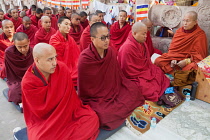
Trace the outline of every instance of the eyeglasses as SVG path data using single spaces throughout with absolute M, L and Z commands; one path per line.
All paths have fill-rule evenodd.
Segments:
M 98 38 L 102 40 L 100 41 L 105 41 L 106 39 L 110 39 L 110 36 L 112 35 L 109 35 L 100 37 L 95 37 L 93 38 Z

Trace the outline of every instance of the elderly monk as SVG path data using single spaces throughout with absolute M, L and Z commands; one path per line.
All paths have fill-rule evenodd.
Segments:
M 73 13 L 71 16 L 71 24 L 70 33 L 69 31 L 70 36 L 74 39 L 78 46 L 80 44 L 80 40 L 83 30 L 83 28 L 81 24 L 80 23 L 81 16 L 77 13 Z
M 18 10 L 16 9 L 12 9 L 11 12 L 11 16 L 13 16 L 9 19 L 13 22 L 15 28 L 15 32 L 17 28 L 22 24 L 22 20 L 19 16 L 18 14 Z
M 4 78 L 6 77 L 5 73 L 4 62 L 3 64 L 4 58 L 4 53 L 6 48 L 12 45 L 13 45 L 13 36 L 15 31 L 14 30 L 14 26 L 13 22 L 7 19 L 5 20 L 3 20 L 2 23 L 2 28 L 3 32 L 0 36 L 0 78 Z
M 110 31 L 111 37 L 110 42 L 111 40 L 111 45 L 117 52 L 123 44 L 127 38 L 129 33 L 131 30 L 131 25 L 127 22 L 126 21 L 127 16 L 127 12 L 123 10 L 122 9 L 119 13 L 118 18 L 119 20 L 112 25 Z
M 41 18 L 43 14 L 43 10 L 41 8 L 37 8 L 36 10 L 36 14 L 31 16 L 30 18 L 32 22 L 32 24 L 38 28 L 38 22 L 40 18 Z
M 207 40 L 205 32 L 198 26 L 197 21 L 197 13 L 193 11 L 188 11 L 185 15 L 183 19 L 183 27 L 179 28 L 176 32 L 174 36 L 170 45 L 168 53 L 164 53 L 163 55 L 159 57 L 155 60 L 155 64 L 161 68 L 165 73 L 173 73 L 174 69 L 179 69 L 186 70 L 197 69 L 197 62 L 201 61 L 203 59 L 208 56 L 207 44 Z
M 65 16 L 65 8 L 62 6 L 61 5 L 58 9 L 58 14 L 56 14 L 56 18 L 58 19 L 63 16 Z
M 151 36 L 150 33 L 151 35 L 151 30 L 153 25 L 151 21 L 147 18 L 144 18 L 141 22 L 145 24 L 147 27 L 147 33 L 146 42 L 148 49 L 150 57 L 155 53 L 160 54 L 161 56 L 162 52 L 161 51 L 153 47 L 152 38 L 151 40 Z
M 22 32 L 27 34 L 30 41 L 30 47 L 34 47 L 36 45 L 35 40 L 35 34 L 37 31 L 38 30 L 37 27 L 32 24 L 31 23 L 31 19 L 29 17 L 25 16 L 24 18 L 23 16 L 22 23 L 16 30 L 16 32 Z
M 66 18 L 67 16 L 70 20 L 71 18 L 71 14 L 73 13 L 72 10 L 73 9 L 67 8 L 66 9 L 66 13 L 65 11 Z
M 14 44 L 6 49 L 5 52 L 5 67 L 7 80 L 7 84 L 9 88 L 8 96 L 8 100 L 9 102 L 13 102 L 18 105 L 20 103 L 22 103 L 21 94 L 21 82 L 24 75 L 26 71 L 33 62 L 32 49 L 33 48 L 29 47 L 29 42 L 30 42 L 28 37 L 25 33 L 19 32 L 15 34 L 13 38 Z
M 145 42 L 147 33 L 147 26 L 144 24 L 140 22 L 136 22 L 132 27 L 132 33 L 130 33 L 127 39 L 123 45 L 121 47 L 118 54 L 118 60 L 120 64 L 122 70 L 126 77 L 137 84 L 143 95 L 146 100 L 157 102 L 159 98 L 164 92 L 167 87 L 169 87 L 170 83 L 169 79 L 165 76 L 161 69 L 155 65 L 151 63 L 150 55 L 148 50 L 147 45 Z
M 59 29 L 51 38 L 49 43 L 55 48 L 58 56 L 57 57 L 58 60 L 64 62 L 68 67 L 69 68 L 72 75 L 72 79 L 75 87 L 76 85 L 77 87 L 77 76 L 78 78 L 77 70 L 78 60 L 80 52 L 78 47 L 76 43 L 73 38 L 69 35 L 70 27 L 70 22 L 69 18 L 64 16 L 65 17 L 61 17 L 58 21 L 58 25 Z
M 82 26 L 84 30 L 89 24 L 89 22 L 87 18 L 88 15 L 87 14 L 85 11 L 81 11 L 83 12 L 80 12 L 81 20 L 80 18 L 80 23 Z
M 44 43 L 39 43 L 34 47 L 33 52 L 34 64 L 28 69 L 23 78 L 22 83 L 22 95 L 24 115 L 25 120 L 27 127 L 27 134 L 29 140 L 93 140 L 97 137 L 99 130 L 99 123 L 98 118 L 95 112 L 87 105 L 83 105 L 76 92 L 73 86 L 71 78 L 71 74 L 67 66 L 63 63 L 57 60 L 56 56 L 57 56 L 55 48 L 48 44 Z
M 89 24 L 84 30 L 81 36 L 80 41 L 80 50 L 81 52 L 88 47 L 91 43 L 90 28 L 90 27 L 93 23 L 100 22 L 101 22 L 101 21 L 97 14 L 91 14 L 89 17 Z
M 125 120 L 132 112 L 135 108 L 144 104 L 144 98 L 137 85 L 125 77 L 122 72 L 117 61 L 116 54 L 111 46 L 109 48 L 109 38 L 110 36 L 107 27 L 102 22 L 97 22 L 92 25 L 90 30 L 92 43 L 89 47 L 82 52 L 79 59 L 78 68 L 79 97 L 83 100 L 84 104 L 88 104 L 95 110 L 99 117 L 100 125 L 101 129 L 111 130 L 115 129 L 121 125 Z
M 2 28 L 2 22 L 4 19 L 4 12 L 1 8 L 0 11 L 0 28 Z
M 52 10 L 50 8 L 46 7 L 43 9 L 43 15 L 45 16 L 49 16 L 51 20 L 51 27 L 52 27 L 56 30 L 58 30 L 57 19 L 56 17 L 52 17 Z M 39 29 L 41 26 L 41 20 L 39 20 L 38 25 Z
M 41 21 L 41 25 L 42 27 L 36 32 L 35 37 L 35 42 L 36 44 L 41 43 L 45 43 L 49 44 L 49 41 L 52 35 L 53 36 L 56 32 L 56 30 L 55 29 L 51 27 L 51 21 L 49 17 L 47 16 L 42 16 Z

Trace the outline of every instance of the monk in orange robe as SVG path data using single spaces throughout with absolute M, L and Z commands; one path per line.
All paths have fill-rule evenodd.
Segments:
M 77 13 L 73 13 L 71 16 L 71 24 L 70 33 L 69 31 L 70 36 L 74 39 L 78 46 L 80 44 L 80 40 L 83 30 L 83 28 L 81 24 L 80 23 L 81 16 Z
M 111 37 L 110 42 L 112 47 L 117 51 L 118 51 L 123 44 L 127 38 L 129 33 L 131 30 L 131 25 L 127 22 L 126 21 L 127 16 L 127 12 L 123 10 L 122 9 L 119 13 L 119 20 L 112 25 L 110 31 Z
M 36 14 L 31 16 L 30 18 L 32 22 L 32 24 L 38 28 L 38 22 L 41 17 L 42 17 L 43 13 L 43 12 L 41 8 L 37 8 L 36 10 Z
M 67 65 L 70 70 L 72 74 L 72 79 L 75 87 L 76 85 L 77 87 L 77 79 L 78 75 L 77 72 L 78 58 L 80 53 L 79 48 L 73 38 L 69 35 L 70 27 L 70 22 L 69 18 L 64 16 L 65 17 L 61 17 L 58 21 L 59 30 L 52 36 L 49 43 L 55 48 L 58 56 L 57 57 L 58 60 L 63 62 Z
M 32 48 L 36 45 L 35 40 L 35 34 L 37 31 L 38 30 L 37 27 L 32 24 L 31 25 L 31 21 L 29 17 L 25 16 L 24 18 L 23 16 L 22 23 L 16 30 L 16 32 L 23 32 L 27 34 L 30 41 L 30 47 L 32 47 Z
M 81 20 L 80 18 L 80 23 L 82 26 L 84 30 L 89 24 L 89 22 L 87 18 L 88 15 L 87 14 L 85 11 L 81 11 L 83 12 L 80 12 Z
M 57 19 L 58 19 L 63 16 L 65 16 L 65 8 L 62 6 L 61 5 L 58 9 L 58 14 L 55 15 Z
M 18 14 L 18 10 L 16 9 L 12 9 L 11 12 L 11 16 L 13 16 L 9 19 L 13 22 L 15 28 L 15 32 L 17 28 L 22 24 L 22 20 L 19 16 Z
M 90 31 L 90 27 L 93 23 L 100 22 L 101 22 L 101 21 L 97 14 L 91 14 L 89 17 L 89 24 L 84 30 L 81 36 L 80 41 L 80 50 L 81 52 L 88 47 L 91 43 Z
M 56 56 L 57 56 L 55 48 L 48 44 L 44 43 L 39 43 L 34 47 L 33 52 L 34 64 L 31 66 L 29 68 L 25 74 L 22 81 L 22 96 L 23 108 L 24 116 L 27 127 L 27 134 L 29 140 L 95 140 L 99 132 L 99 122 L 97 114 L 87 105 L 83 105 L 76 92 L 73 86 L 71 78 L 71 74 L 68 68 L 63 62 L 57 61 Z
M 35 37 L 35 44 L 41 43 L 45 43 L 49 44 L 49 41 L 52 35 L 53 36 L 56 32 L 56 30 L 55 29 L 51 27 L 51 21 L 49 17 L 47 16 L 42 16 L 41 21 L 41 23 L 42 27 L 36 32 Z
M 147 26 L 144 24 L 140 22 L 136 22 L 132 27 L 132 33 L 130 33 L 127 39 L 123 45 L 121 47 L 118 54 L 118 60 L 120 64 L 122 70 L 126 77 L 137 84 L 143 95 L 146 100 L 157 102 L 161 96 L 164 92 L 167 87 L 169 87 L 170 83 L 169 79 L 165 76 L 161 69 L 155 65 L 151 63 L 150 55 L 148 50 L 147 45 L 145 42 L 147 33 Z
M 46 7 L 43 9 L 43 16 L 49 16 L 51 20 L 51 27 L 52 27 L 56 30 L 58 30 L 57 19 L 56 17 L 52 17 L 52 10 L 50 8 Z M 39 20 L 38 22 L 38 26 L 40 29 L 41 25 L 41 20 Z
M 2 28 L 3 32 L 0 36 L 0 78 L 2 78 L 2 79 L 6 77 L 4 63 L 4 57 L 5 49 L 12 45 L 13 45 L 13 36 L 15 31 L 14 30 L 14 26 L 13 22 L 7 19 L 5 20 L 3 20 L 2 23 Z
M 168 53 L 165 53 L 161 56 L 156 58 L 155 63 L 158 66 L 166 73 L 173 73 L 174 69 L 179 69 L 186 70 L 197 69 L 197 63 L 206 57 L 207 57 L 208 53 L 207 44 L 207 40 L 205 32 L 198 26 L 197 21 L 197 13 L 193 11 L 190 11 L 185 14 L 183 21 L 183 27 L 179 28 L 176 32 L 174 36 L 170 45 Z

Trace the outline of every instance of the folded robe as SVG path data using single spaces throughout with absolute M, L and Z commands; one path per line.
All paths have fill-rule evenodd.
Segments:
M 36 33 L 35 36 L 35 44 L 41 43 L 45 43 L 49 44 L 49 41 L 52 35 L 53 36 L 56 32 L 56 30 L 55 29 L 51 27 L 49 31 L 50 32 L 46 32 L 46 30 L 42 27 L 40 28 L 39 29 Z
M 72 83 L 71 76 L 70 72 L 66 65 L 58 61 L 55 72 L 52 75 L 51 73 L 48 82 L 34 64 L 27 71 L 23 78 L 22 83 L 23 104 L 24 116 L 27 127 L 28 139 L 31 140 L 88 140 L 93 140 L 97 137 L 99 130 L 99 123 L 98 118 L 95 112 L 87 105 L 83 105 L 81 101 L 78 97 Z
M 81 36 L 80 41 L 80 50 L 81 52 L 85 49 L 90 45 L 92 41 L 91 42 L 90 31 L 90 25 L 88 25 L 84 30 Z
M 19 18 L 15 20 L 14 18 L 10 18 L 10 19 L 13 23 L 15 28 L 15 32 L 16 30 L 22 23 L 22 18 L 18 17 Z
M 58 26 L 57 19 L 56 17 L 52 17 L 50 18 L 51 20 L 51 27 L 52 27 L 56 30 L 58 30 Z M 41 25 L 41 18 L 38 22 L 38 28 L 39 28 L 43 27 Z
M 152 63 L 150 57 L 149 52 L 146 46 L 146 43 L 142 44 L 138 43 L 131 34 L 130 34 L 125 42 L 121 47 L 118 54 L 118 60 L 120 64 L 122 70 L 126 77 L 131 80 L 135 82 L 138 86 L 146 100 L 154 101 L 158 101 L 159 97 L 163 94 L 165 90 L 170 84 L 169 80 L 164 74 L 160 68 L 153 64 Z
M 16 46 L 12 45 L 5 50 L 5 67 L 7 80 L 7 84 L 9 88 L 8 99 L 9 102 L 13 102 L 17 104 L 22 102 L 21 95 L 21 84 L 22 78 L 24 75 L 26 71 L 33 62 L 32 50 L 31 46 L 27 54 L 27 56 L 22 55 L 16 48 Z
M 208 54 L 207 44 L 207 40 L 205 32 L 197 25 L 190 31 L 186 31 L 182 28 L 184 27 L 179 28 L 175 34 L 170 45 L 168 53 L 165 53 L 163 54 L 155 60 L 155 64 L 161 68 L 165 73 L 171 73 L 173 72 L 173 68 L 171 68 L 171 64 L 170 66 L 172 60 L 179 60 L 177 61 L 183 60 L 187 58 L 191 58 L 191 63 L 185 66 L 182 70 L 186 70 L 197 69 L 197 62 L 198 62 L 204 59 Z
M 69 31 L 70 36 L 74 39 L 78 46 L 80 43 L 80 39 L 83 32 L 83 27 L 80 25 L 76 26 L 78 27 L 78 29 L 77 33 L 73 26 L 71 26 L 70 33 Z
M 94 45 L 92 43 L 89 47 L 82 52 L 79 59 L 78 70 L 78 87 L 79 95 L 85 104 L 89 104 L 96 112 L 99 117 L 100 127 L 107 130 L 112 130 L 120 126 L 136 107 L 143 105 L 145 100 L 136 84 L 125 77 L 122 72 L 117 61 L 116 54 L 113 48 L 109 47 L 106 51 L 106 56 L 101 59 Z

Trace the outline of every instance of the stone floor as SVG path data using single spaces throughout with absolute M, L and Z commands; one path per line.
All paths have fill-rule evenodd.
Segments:
M 124 127 L 107 140 L 210 140 L 210 104 L 204 102 L 199 100 L 189 102 L 191 103 L 189 104 L 184 103 L 178 107 L 174 110 L 161 121 L 154 130 L 150 130 L 143 134 L 139 136 L 133 133 L 128 127 Z M 25 127 L 25 123 L 24 121 L 23 114 L 19 113 L 11 103 L 7 102 L 1 91 L 7 87 L 6 83 L 2 80 L 0 80 L 0 140 L 13 140 L 12 130 L 16 127 Z

